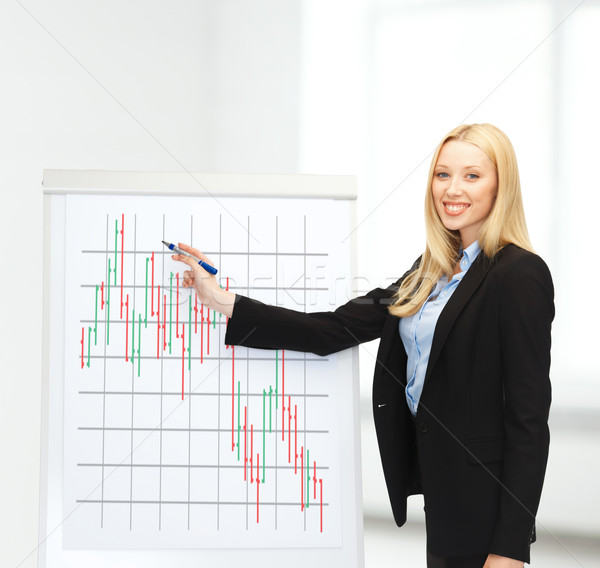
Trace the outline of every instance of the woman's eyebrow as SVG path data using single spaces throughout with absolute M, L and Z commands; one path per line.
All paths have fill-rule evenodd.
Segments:
M 471 165 L 468 165 L 463 167 L 463 169 L 481 168 L 481 165 L 475 164 Z M 443 164 L 436 164 L 435 168 L 444 168 L 449 169 L 449 166 L 447 166 Z

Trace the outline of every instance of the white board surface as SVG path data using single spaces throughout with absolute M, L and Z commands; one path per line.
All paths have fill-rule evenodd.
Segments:
M 363 565 L 355 351 L 322 358 L 311 354 L 226 347 L 223 341 L 227 319 L 205 309 L 192 292 L 180 286 L 184 266 L 172 260 L 160 241 L 184 241 L 203 250 L 216 263 L 221 286 L 263 301 L 305 311 L 329 310 L 348 299 L 352 278 L 353 256 L 350 234 L 353 202 L 345 199 L 264 196 L 265 176 L 246 176 L 244 195 L 193 196 L 170 185 L 162 194 L 145 195 L 144 189 L 110 191 L 110 176 L 103 172 L 106 191 L 86 188 L 85 177 L 77 171 L 78 190 L 46 186 L 48 234 L 46 336 L 48 363 L 46 469 L 43 475 L 40 566 L 98 565 L 156 566 L 176 561 L 179 566 L 230 565 L 239 561 L 261 566 L 323 564 Z

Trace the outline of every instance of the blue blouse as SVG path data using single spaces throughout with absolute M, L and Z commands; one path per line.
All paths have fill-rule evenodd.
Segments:
M 407 375 L 406 398 L 411 413 L 416 416 L 418 405 L 422 391 L 430 354 L 435 329 L 439 315 L 471 265 L 481 251 L 477 240 L 464 250 L 460 262 L 460 272 L 454 275 L 449 282 L 447 276 L 442 276 L 418 312 L 411 316 L 399 319 L 399 332 L 408 357 L 407 366 Z

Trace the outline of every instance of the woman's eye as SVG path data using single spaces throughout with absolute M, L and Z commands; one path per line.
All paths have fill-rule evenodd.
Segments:
M 476 174 L 472 173 L 468 174 L 467 175 L 468 179 L 477 179 L 480 177 Z
M 447 179 L 448 176 L 449 178 L 449 174 L 445 173 L 446 172 L 441 172 L 437 174 L 437 177 L 441 179 Z

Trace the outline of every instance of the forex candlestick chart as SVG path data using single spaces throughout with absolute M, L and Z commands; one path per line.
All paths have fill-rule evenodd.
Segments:
M 319 274 L 336 274 L 332 251 L 327 248 L 328 213 L 326 201 L 321 214 L 304 212 L 295 200 L 275 211 L 247 206 L 241 199 L 222 208 L 209 198 L 188 199 L 183 209 L 160 197 L 151 211 L 138 211 L 127 197 L 99 200 L 98 207 L 83 209 L 76 195 L 67 199 L 65 359 L 65 405 L 64 506 L 77 520 L 65 525 L 64 542 L 70 548 L 211 547 L 337 546 L 340 538 L 340 505 L 338 453 L 336 355 L 325 357 L 283 350 L 260 350 L 224 345 L 227 318 L 203 305 L 193 289 L 183 289 L 184 264 L 173 261 L 160 240 L 185 241 L 206 253 L 220 270 L 217 276 L 220 287 L 270 303 L 305 311 L 331 310 L 330 281 Z

